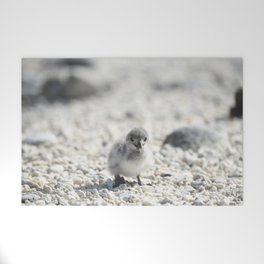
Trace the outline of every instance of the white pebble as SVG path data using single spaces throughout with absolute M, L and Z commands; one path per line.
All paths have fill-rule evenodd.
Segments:
M 51 172 L 60 173 L 58 172 L 63 172 L 64 171 L 64 167 L 61 165 L 54 165 L 50 167 L 49 170 Z
M 56 144 L 57 142 L 57 138 L 52 133 L 48 132 L 41 132 L 39 133 L 33 134 L 25 138 L 24 137 L 23 143 L 35 145 L 44 144 Z

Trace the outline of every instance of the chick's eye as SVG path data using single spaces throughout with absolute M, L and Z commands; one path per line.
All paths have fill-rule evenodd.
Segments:
M 134 140 L 131 136 L 130 139 L 132 143 Z
M 144 139 L 145 143 L 147 141 L 147 137 L 145 137 Z

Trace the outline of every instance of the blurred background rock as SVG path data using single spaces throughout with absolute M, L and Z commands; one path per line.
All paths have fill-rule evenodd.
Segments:
M 226 89 L 230 94 L 234 94 L 237 88 L 242 85 L 242 59 L 232 59 L 82 59 L 78 58 L 58 59 L 34 59 L 26 58 L 22 60 L 22 102 L 23 106 L 32 106 L 37 103 L 45 101 L 52 102 L 59 101 L 66 102 L 75 99 L 81 99 L 93 96 L 97 96 L 111 90 L 116 84 L 126 80 L 132 79 L 141 75 L 147 80 L 154 90 L 163 92 L 182 89 L 189 89 L 191 93 L 206 90 L 209 97 L 208 89 L 202 89 L 206 86 L 211 86 L 211 96 L 215 103 L 219 103 L 219 98 L 214 95 L 216 88 Z
M 67 101 L 73 99 L 80 99 L 100 94 L 100 93 L 109 89 L 107 82 L 106 83 L 102 76 L 98 77 L 94 69 L 95 65 L 91 60 L 85 59 L 70 59 L 22 59 L 22 100 L 23 106 L 29 106 L 44 100 L 51 102 L 58 101 Z

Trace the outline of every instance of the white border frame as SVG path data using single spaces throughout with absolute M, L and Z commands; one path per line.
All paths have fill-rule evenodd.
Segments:
M 263 186 L 264 186 L 262 149 L 263 145 L 263 83 L 264 53 L 263 49 L 264 1 L 223 0 L 219 1 L 209 0 L 186 1 L 168 0 L 122 0 L 108 1 L 60 0 L 56 1 L 16 0 L 0 0 L 0 7 L 0 70 L 0 109 L 1 130 L 0 135 L 0 262 L 4 264 L 26 263 L 65 263 L 180 263 L 189 264 L 193 263 L 258 264 L 264 263 L 264 239 Z M 130 56 L 157 57 L 244 57 L 244 102 L 245 200 L 243 206 L 233 207 L 56 207 L 24 207 L 20 205 L 21 181 L 20 155 L 21 147 L 21 57 L 108 57 Z

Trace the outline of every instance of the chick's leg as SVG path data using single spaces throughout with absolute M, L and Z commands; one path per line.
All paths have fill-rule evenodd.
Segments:
M 142 184 L 140 177 L 140 175 L 137 175 L 137 180 L 139 185 L 141 186 Z

